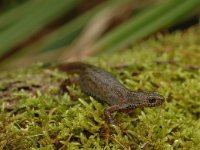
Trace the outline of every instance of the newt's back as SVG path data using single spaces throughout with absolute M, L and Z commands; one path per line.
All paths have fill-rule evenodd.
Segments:
M 103 101 L 111 105 L 123 103 L 122 102 L 126 99 L 128 90 L 111 74 L 104 70 L 99 68 L 92 65 L 86 64 L 80 62 L 76 62 L 74 63 L 70 63 L 62 65 L 59 66 L 59 69 L 63 71 L 65 71 L 69 73 L 75 73 L 79 74 L 80 77 L 79 82 L 82 90 L 86 93 L 101 101 Z
M 85 70 L 87 68 L 93 67 L 92 65 L 86 64 L 79 62 L 71 62 L 73 63 L 68 63 L 60 64 L 56 67 L 60 70 L 68 73 L 73 73 L 82 74 Z

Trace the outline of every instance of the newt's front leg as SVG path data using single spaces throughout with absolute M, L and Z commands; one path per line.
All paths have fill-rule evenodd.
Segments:
M 114 111 L 118 111 L 128 113 L 133 112 L 134 109 L 132 108 L 133 109 L 128 108 L 128 105 L 113 105 L 115 106 L 111 106 L 107 108 L 104 110 L 104 115 L 105 113 L 106 118 L 110 124 L 116 125 L 117 124 L 115 120 L 112 115 L 112 114 Z
M 116 125 L 116 122 L 112 115 L 112 111 L 113 112 L 120 109 L 119 106 L 116 105 L 114 106 L 109 107 L 104 110 L 104 113 L 108 122 L 111 124 Z

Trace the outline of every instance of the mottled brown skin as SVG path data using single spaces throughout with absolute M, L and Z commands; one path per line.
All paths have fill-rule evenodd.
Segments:
M 115 124 L 115 121 L 112 116 L 112 112 L 117 111 L 125 112 L 129 112 L 135 109 L 136 108 L 149 107 L 153 107 L 159 105 L 161 105 L 164 101 L 164 97 L 160 95 L 156 92 L 136 91 L 132 91 L 128 89 L 116 79 L 113 75 L 106 71 L 102 69 L 92 65 L 86 64 L 79 62 L 74 62 L 72 63 L 62 64 L 58 66 L 59 69 L 68 73 L 75 73 L 79 75 L 79 78 L 78 82 L 83 92 L 89 95 L 102 102 L 105 102 L 111 106 L 107 108 L 106 108 L 104 112 L 110 124 Z M 62 88 L 65 83 L 63 84 L 62 82 Z

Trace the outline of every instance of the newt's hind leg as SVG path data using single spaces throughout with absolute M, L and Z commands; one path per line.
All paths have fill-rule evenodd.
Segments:
M 79 82 L 79 78 L 77 78 L 73 77 L 75 78 L 70 78 L 66 79 L 63 81 L 62 82 L 60 85 L 60 94 L 63 95 L 65 93 L 67 93 L 71 96 L 69 97 L 73 97 L 73 94 L 72 96 L 67 88 L 67 86 L 69 86 L 73 84 L 78 84 Z

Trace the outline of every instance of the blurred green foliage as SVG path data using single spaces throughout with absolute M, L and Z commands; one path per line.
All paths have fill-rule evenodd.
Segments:
M 87 55 L 112 54 L 116 51 L 121 50 L 128 45 L 132 45 L 133 43 L 162 29 L 172 26 L 177 23 L 198 12 L 200 4 L 200 0 L 164 0 L 166 1 L 152 0 L 143 1 L 135 0 L 115 0 L 95 1 L 94 0 L 90 7 L 88 1 L 80 0 L 44 0 L 10 1 L 2 1 L 1 3 L 5 5 L 3 10 L 0 15 L 0 67 L 6 68 L 10 65 L 19 66 L 23 64 L 28 64 L 39 60 L 42 61 L 60 61 L 59 59 L 63 58 L 68 59 L 64 56 L 76 51 L 73 45 L 77 45 L 83 34 L 91 34 L 88 32 L 98 32 L 99 28 L 93 31 L 86 29 L 90 27 L 92 20 L 96 22 L 95 26 L 97 26 L 107 19 L 105 18 L 110 16 L 110 20 L 112 20 L 112 14 L 119 13 L 122 17 L 125 10 L 132 8 L 132 12 L 129 12 L 129 17 L 122 21 L 112 26 L 108 24 L 100 35 L 93 39 L 89 46 L 83 40 L 83 44 L 79 47 L 84 48 L 76 52 L 75 55 L 79 54 L 80 52 L 87 56 Z M 88 48 L 89 54 L 83 52 Z M 60 25 L 55 25 L 57 23 Z
M 18 5 L 28 0 L 1 0 L 0 3 L 0 13 L 2 13 L 17 6 Z

